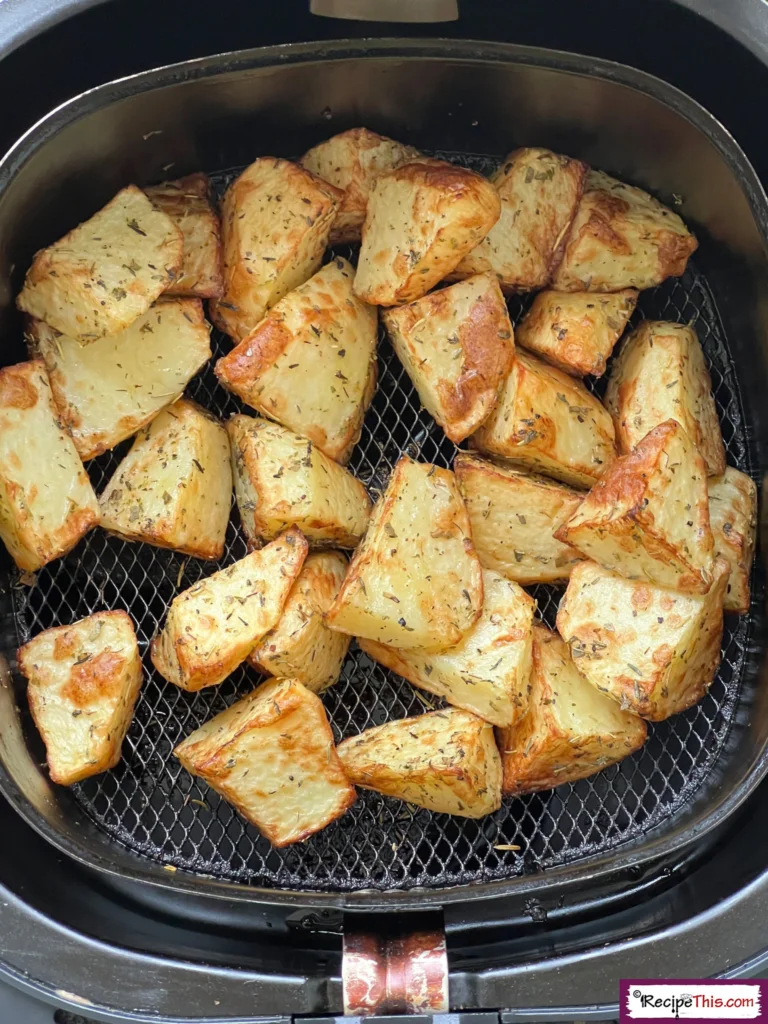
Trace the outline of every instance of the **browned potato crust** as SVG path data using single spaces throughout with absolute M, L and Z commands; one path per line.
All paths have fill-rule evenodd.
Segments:
M 722 477 L 709 479 L 709 511 L 716 555 L 723 557 L 729 564 L 731 569 L 724 601 L 724 610 L 747 615 L 750 605 L 750 579 L 756 539 L 757 521 L 757 489 L 754 483 L 748 476 L 729 466 Z

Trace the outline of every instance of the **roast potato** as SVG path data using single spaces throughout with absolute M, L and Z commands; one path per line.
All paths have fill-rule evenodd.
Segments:
M 501 764 L 492 726 L 469 712 L 451 708 L 411 718 L 388 722 L 342 742 L 338 748 L 338 754 L 346 774 L 354 784 L 438 812 L 478 819 L 499 809 L 501 802 Z
M 589 171 L 586 186 L 565 242 L 563 258 L 554 273 L 552 287 L 564 291 L 616 291 L 627 288 L 645 289 L 656 286 L 669 277 L 683 275 L 689 258 L 699 244 L 679 216 L 642 190 L 624 183 L 600 171 Z
M 133 716 L 134 706 L 142 683 L 142 665 L 133 624 L 126 612 L 119 610 L 95 613 L 71 625 L 46 629 L 17 651 L 19 669 L 28 681 L 27 693 L 31 714 L 45 745 L 50 778 L 58 784 L 69 785 L 114 767 L 120 759 L 122 743 Z
M 452 441 L 459 443 L 475 430 L 490 413 L 514 358 L 513 333 L 505 301 L 494 274 L 480 274 L 425 296 L 411 304 L 385 311 L 383 319 L 394 348 L 417 390 L 422 403 Z
M 621 760 L 641 747 L 646 739 L 647 727 L 643 719 L 619 708 L 616 703 L 589 683 L 575 667 L 567 644 L 543 625 L 537 624 L 533 630 L 533 653 L 529 712 L 520 722 L 500 732 L 499 739 L 503 769 L 503 793 L 515 794 L 549 789 L 587 777 Z
M 137 435 L 129 452 L 118 466 L 100 497 L 102 528 L 129 541 L 138 541 L 172 549 L 204 559 L 220 559 L 223 553 L 232 493 L 229 442 L 224 428 L 216 418 L 189 400 L 181 399 L 164 411 Z
M 576 487 L 590 488 L 616 458 L 614 427 L 610 415 L 598 400 L 578 381 L 519 349 L 495 409 L 472 437 L 473 446 L 485 454 L 502 458 L 528 469 L 541 472 Z
M 240 814 L 259 828 L 276 848 L 304 840 L 342 815 L 356 800 L 355 790 L 345 776 L 335 749 L 332 732 L 321 700 L 294 679 L 271 679 L 199 728 L 175 748 L 174 753 L 187 771 L 200 778 L 233 805 Z
M 575 547 L 587 557 L 630 579 L 646 580 L 661 586 L 689 593 L 706 593 L 711 585 L 714 560 L 714 546 L 709 514 L 706 467 L 696 447 L 676 420 L 669 420 L 651 430 L 630 454 L 620 457 L 594 486 L 575 513 L 557 532 L 558 539 Z
M 687 595 L 621 577 L 592 562 L 581 562 L 573 570 L 557 616 L 557 629 L 568 643 L 579 671 L 594 685 L 627 709 L 652 721 L 660 721 L 697 703 L 705 694 L 719 665 L 723 622 L 723 602 L 729 574 L 728 562 L 720 558 L 715 560 L 712 585 L 707 595 Z
M 468 517 L 453 473 L 433 465 L 417 463 L 403 456 L 393 470 L 386 491 L 375 506 L 366 535 L 356 551 L 339 594 L 325 617 L 330 627 L 357 637 L 370 639 L 399 648 L 441 650 L 459 643 L 481 615 L 483 599 L 482 571 L 473 547 Z
M 330 245 L 360 241 L 362 227 L 365 217 L 369 193 L 373 182 L 378 176 L 420 156 L 418 150 L 364 128 L 354 128 L 336 135 L 320 143 L 305 153 L 300 162 L 303 167 L 344 192 L 331 230 Z
M 376 305 L 391 306 L 413 301 L 424 295 L 455 268 L 463 257 L 486 235 L 499 216 L 500 202 L 497 192 L 487 180 L 473 171 L 440 161 L 423 159 L 406 164 L 376 179 L 370 190 L 354 287 L 358 296 L 366 302 Z
M 618 446 L 622 453 L 630 452 L 652 428 L 669 419 L 678 420 L 706 460 L 709 476 L 722 476 L 726 467 L 723 441 L 711 387 L 711 380 L 697 336 L 692 326 L 665 322 L 646 321 L 633 331 L 623 344 L 609 375 L 605 401 L 614 421 Z
M 199 299 L 161 299 L 151 309 L 118 334 L 82 346 L 75 338 L 64 336 L 41 320 L 30 319 L 26 331 L 30 354 L 44 359 L 60 419 L 71 434 L 81 459 L 85 461 L 111 449 L 146 425 L 163 409 L 180 397 L 189 381 L 211 356 L 209 330 Z
M 546 285 L 562 254 L 562 243 L 575 214 L 583 190 L 587 167 L 583 163 L 541 148 L 523 148 L 510 153 L 491 178 L 501 199 L 501 215 L 486 236 L 459 264 L 456 273 L 460 276 L 489 271 L 497 275 L 503 288 L 508 291 L 527 291 L 541 288 Z
M 360 647 L 371 657 L 417 686 L 497 726 L 508 726 L 527 713 L 531 650 L 531 634 L 535 602 L 519 585 L 490 570 L 483 571 L 484 604 L 480 618 L 459 644 L 443 652 L 427 653 L 417 649 L 401 650 L 364 639 L 359 640 Z
M 86 532 L 99 522 L 99 508 L 97 500 L 70 436 L 59 422 L 43 360 L 33 360 L 0 369 L 0 537 L 19 568 L 33 572 L 69 551 Z
M 271 540 L 289 526 L 299 526 L 313 548 L 333 546 L 353 549 L 363 537 L 370 517 L 371 504 L 364 486 L 347 470 L 326 456 L 309 441 L 278 425 L 259 418 L 235 415 L 226 423 L 231 445 L 235 491 L 243 529 L 252 546 L 258 546 L 263 539 Z
M 305 282 L 319 267 L 342 196 L 340 191 L 296 164 L 275 157 L 259 157 L 228 188 L 222 204 L 222 236 L 224 267 L 224 294 L 210 304 L 210 311 L 216 325 L 236 341 L 242 340 L 259 324 L 268 309 L 289 292 Z
M 377 313 L 354 296 L 352 289 L 353 270 L 348 262 L 338 257 L 277 304 L 253 333 L 216 364 L 215 371 L 221 383 L 261 413 L 309 439 L 328 456 L 345 464 L 360 436 L 363 419 L 375 391 Z
M 616 293 L 543 291 L 538 294 L 517 328 L 516 335 L 519 344 L 565 372 L 577 376 L 593 375 L 600 376 L 605 372 L 606 362 L 635 308 L 638 294 L 635 289 L 625 289 Z
M 123 189 L 100 211 L 52 245 L 37 253 L 17 299 L 18 309 L 46 322 L 63 334 L 85 344 L 107 335 L 117 334 L 146 312 L 152 304 L 174 281 L 182 266 L 183 242 L 181 231 L 165 213 L 155 209 L 143 191 L 132 185 Z
M 458 452 L 454 464 L 454 469 L 469 517 L 474 545 L 481 565 L 521 584 L 549 583 L 567 580 L 573 567 L 581 558 L 580 552 L 555 538 L 555 532 L 576 510 L 584 497 L 583 493 L 542 477 L 494 464 L 469 453 Z
M 757 490 L 753 481 L 747 476 L 732 467 L 728 466 L 723 476 L 709 480 L 709 510 L 711 527 L 714 537 L 715 553 L 729 563 L 731 570 L 725 594 L 724 605 L 725 610 L 744 614 L 748 613 L 750 605 L 750 579 L 756 539 L 757 517 Z

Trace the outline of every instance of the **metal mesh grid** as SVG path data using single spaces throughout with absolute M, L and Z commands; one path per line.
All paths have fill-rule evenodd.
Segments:
M 145 545 L 129 544 L 95 529 L 70 555 L 38 573 L 35 586 L 14 589 L 20 643 L 44 628 L 72 622 L 99 609 L 124 608 L 134 619 L 145 666 L 145 681 L 118 767 L 72 788 L 81 808 L 119 843 L 162 863 L 256 886 L 331 891 L 445 886 L 512 877 L 602 852 L 639 835 L 673 815 L 699 787 L 717 761 L 732 721 L 748 650 L 751 619 L 726 620 L 721 669 L 707 696 L 694 709 L 652 727 L 644 750 L 592 778 L 548 792 L 505 801 L 500 811 L 478 822 L 436 814 L 365 791 L 343 819 L 301 844 L 278 851 L 214 792 L 182 770 L 170 751 L 184 736 L 253 688 L 260 677 L 243 667 L 220 686 L 189 694 L 167 683 L 153 670 L 146 650 L 175 594 L 247 552 L 234 505 L 223 560 L 218 566 Z M 420 406 L 416 392 L 382 332 L 379 349 L 379 386 L 350 466 L 375 497 L 401 453 L 449 467 L 456 449 Z M 683 277 L 641 295 L 634 321 L 644 317 L 694 323 L 709 362 L 729 463 L 749 472 L 749 457 L 735 374 L 713 298 L 704 279 L 692 265 Z M 373 662 L 353 645 L 338 684 L 323 696 L 337 739 L 442 704 Z M 217 385 L 210 365 L 189 386 L 187 394 L 223 418 L 247 408 Z M 100 492 L 126 450 L 127 444 L 87 464 L 95 487 Z M 543 619 L 552 627 L 562 587 L 532 587 Z M 490 158 L 450 156 L 487 172 Z M 230 350 L 229 341 L 214 331 L 214 356 Z M 515 298 L 509 304 L 513 322 L 520 319 L 526 300 Z M 216 178 L 220 191 L 231 178 L 231 171 Z M 511 844 L 520 850 L 496 849 Z

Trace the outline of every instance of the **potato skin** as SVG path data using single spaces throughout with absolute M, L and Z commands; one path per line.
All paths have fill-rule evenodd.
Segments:
M 117 610 L 96 613 L 67 626 L 51 628 L 40 633 L 17 651 L 19 669 L 28 681 L 27 693 L 31 714 L 45 745 L 50 778 L 59 785 L 70 785 L 114 767 L 120 759 L 122 743 L 131 721 L 142 681 L 142 665 L 133 624 L 126 612 Z
M 256 159 L 228 188 L 222 204 L 222 236 L 224 267 L 224 294 L 210 304 L 210 313 L 216 325 L 238 342 L 253 331 L 271 307 L 289 292 L 305 282 L 319 267 L 342 196 L 340 191 L 295 163 L 267 156 Z
M 638 295 L 635 289 L 624 289 L 616 293 L 543 291 L 538 294 L 516 330 L 516 338 L 519 344 L 564 372 L 577 376 L 593 375 L 600 377 L 606 370 L 606 362 L 635 308 Z
M 645 321 L 626 338 L 610 372 L 605 399 L 606 406 L 613 417 L 619 449 L 623 454 L 631 451 L 652 428 L 671 418 L 678 420 L 704 457 L 710 476 L 718 476 L 725 472 L 725 452 L 709 374 L 701 347 L 694 329 L 690 326 L 666 322 Z
M 442 813 L 478 818 L 494 812 L 501 805 L 501 763 L 491 725 L 466 711 L 450 708 L 419 716 L 386 723 L 343 741 L 338 748 L 339 757 L 347 775 L 354 784 Z
M 119 333 L 147 311 L 151 305 L 173 282 L 182 265 L 183 243 L 181 231 L 167 215 L 155 209 L 142 191 L 133 185 L 121 190 L 106 206 L 55 243 L 36 254 L 16 303 L 20 310 L 44 321 L 60 332 L 85 344 L 104 336 Z
M 668 277 L 682 275 L 698 243 L 679 217 L 641 189 L 626 184 L 600 171 L 590 171 L 587 177 L 585 190 L 564 245 L 564 255 L 552 279 L 553 288 L 563 291 L 616 291 L 626 288 L 644 289 L 656 286 Z
M 376 179 L 370 191 L 354 288 L 355 292 L 363 301 L 375 305 L 391 306 L 413 301 L 424 295 L 452 271 L 477 242 L 485 236 L 500 215 L 500 201 L 497 192 L 486 179 L 472 171 L 440 161 L 423 159 L 408 163 Z
M 459 452 L 455 458 L 454 469 L 470 520 L 473 540 L 481 565 L 521 584 L 549 583 L 567 580 L 573 567 L 583 557 L 576 549 L 556 538 L 557 529 L 576 511 L 583 499 L 583 494 L 559 483 L 505 466 L 500 466 L 466 452 Z
M 728 466 L 723 477 L 709 479 L 709 500 L 710 522 L 714 537 L 715 554 L 726 559 L 731 568 L 724 600 L 725 611 L 747 614 L 750 606 L 750 580 L 756 540 L 757 520 L 757 488 L 750 478 L 732 467 Z
M 413 303 L 383 312 L 383 319 L 395 351 L 417 389 L 422 403 L 452 441 L 459 443 L 472 433 L 488 416 L 497 399 L 514 357 L 513 332 L 506 305 L 495 275 L 479 274 L 425 296 Z
M 503 766 L 503 793 L 512 795 L 549 789 L 587 777 L 620 760 L 639 749 L 646 741 L 647 727 L 643 719 L 618 708 L 615 703 L 583 678 L 574 664 L 567 644 L 543 625 L 536 624 L 533 631 L 530 712 L 519 723 L 499 732 L 499 742 Z
M 263 415 L 310 439 L 323 453 L 345 464 L 360 436 L 363 418 L 375 392 L 377 323 L 376 311 L 359 300 L 352 292 L 353 269 L 347 261 L 338 257 L 275 305 L 258 327 L 226 356 L 216 362 L 215 371 L 220 382 Z
M 327 716 L 319 698 L 293 679 L 271 679 L 203 725 L 175 748 L 174 753 L 186 770 L 200 778 L 231 803 L 240 814 L 259 828 L 276 848 L 303 841 L 341 816 L 355 802 L 356 794 L 340 764 Z
M 303 167 L 344 192 L 331 231 L 330 245 L 360 242 L 371 186 L 378 176 L 420 157 L 418 150 L 364 128 L 354 128 L 336 135 L 318 144 L 305 153 L 300 162 Z
M 723 601 L 729 573 L 727 561 L 719 558 L 715 561 L 712 587 L 707 595 L 687 595 L 620 577 L 591 562 L 583 562 L 574 568 L 557 616 L 557 629 L 569 645 L 578 670 L 594 685 L 617 701 L 621 706 L 651 721 L 660 721 L 697 703 L 705 695 L 719 665 L 723 622 Z
M 488 418 L 472 436 L 472 445 L 482 453 L 504 459 L 533 471 L 541 472 L 576 487 L 590 488 L 616 458 L 614 427 L 610 415 L 598 400 L 578 381 L 519 349 L 497 405 Z

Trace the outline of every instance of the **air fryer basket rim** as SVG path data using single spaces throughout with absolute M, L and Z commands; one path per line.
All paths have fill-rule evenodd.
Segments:
M 347 41 L 292 44 L 220 54 L 147 71 L 96 87 L 62 104 L 26 132 L 0 162 L 0 197 L 27 160 L 61 129 L 85 115 L 127 97 L 205 77 L 260 68 L 367 58 L 454 60 L 464 63 L 529 65 L 583 77 L 595 77 L 644 94 L 680 114 L 714 145 L 741 185 L 764 247 L 768 246 L 768 199 L 750 163 L 726 129 L 693 99 L 655 77 L 623 65 L 567 53 L 509 44 L 444 40 L 367 39 L 352 43 Z M 127 875 L 150 884 L 190 891 L 220 898 L 330 908 L 395 910 L 485 899 L 543 889 L 541 878 L 521 877 L 464 887 L 431 890 L 365 891 L 346 893 L 295 892 L 239 885 L 179 871 L 171 875 L 158 864 L 140 858 L 112 844 L 103 854 L 89 847 L 86 828 L 75 839 L 61 833 L 34 808 L 18 790 L 4 764 L 0 760 L 0 789 L 27 823 L 62 852 L 106 874 Z M 768 770 L 768 757 L 764 748 L 738 785 L 714 798 L 706 814 L 691 828 L 682 828 L 662 836 L 648 835 L 642 843 L 618 848 L 615 852 L 552 870 L 547 885 L 562 889 L 671 855 L 722 825 L 756 787 Z

